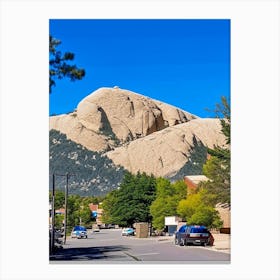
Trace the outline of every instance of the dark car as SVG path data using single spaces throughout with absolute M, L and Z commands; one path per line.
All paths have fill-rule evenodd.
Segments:
M 83 238 L 87 238 L 87 229 L 85 227 L 81 226 L 75 226 L 72 230 L 71 234 L 71 238 L 79 238 L 77 239 Z
M 196 244 L 205 246 L 208 245 L 213 245 L 214 241 L 214 239 L 212 235 L 209 231 L 205 226 L 195 225 L 184 225 L 180 227 L 180 228 L 175 234 L 175 244 L 178 245 L 182 245 L 180 246 L 192 244 L 196 245 Z
M 184 241 L 184 245 L 188 245 L 191 244 L 195 245 L 196 244 L 205 246 L 209 244 L 210 240 L 211 233 L 209 231 L 205 226 L 193 225 L 191 226 L 189 226 L 186 231 L 186 235 Z

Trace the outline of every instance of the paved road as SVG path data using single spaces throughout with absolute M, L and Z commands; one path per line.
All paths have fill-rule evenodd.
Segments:
M 67 263 L 72 262 L 85 263 L 134 263 L 138 262 L 147 263 L 201 263 L 209 262 L 218 263 L 230 263 L 230 254 L 210 250 L 200 246 L 176 246 L 173 241 L 173 239 L 161 237 L 162 238 L 141 238 L 121 236 L 121 229 L 104 229 L 99 232 L 93 233 L 89 232 L 88 239 L 68 239 L 62 250 L 58 251 L 55 255 L 50 256 L 50 263 Z

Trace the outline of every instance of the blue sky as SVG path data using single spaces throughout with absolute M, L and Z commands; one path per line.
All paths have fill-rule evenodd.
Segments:
M 78 66 L 85 69 L 86 75 L 82 80 L 73 82 L 66 78 L 57 81 L 49 100 L 49 114 L 56 114 L 68 113 L 74 110 L 82 99 L 100 87 L 109 87 L 118 86 L 170 104 L 201 117 L 213 117 L 213 113 L 207 111 L 206 108 L 213 110 L 216 103 L 220 102 L 221 96 L 230 97 L 230 20 L 126 20 L 60 20 L 52 19 L 49 23 L 51 35 L 63 42 L 57 49 L 63 52 L 68 51 L 75 53 L 74 63 Z

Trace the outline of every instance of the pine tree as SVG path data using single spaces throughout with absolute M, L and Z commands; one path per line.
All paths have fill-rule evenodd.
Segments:
M 60 40 L 53 38 L 50 34 L 49 39 L 49 93 L 53 92 L 52 91 L 52 87 L 55 86 L 55 79 L 61 79 L 65 77 L 69 77 L 71 81 L 80 80 L 85 76 L 85 70 L 81 68 L 80 70 L 76 65 L 71 65 L 66 62 L 75 60 L 74 59 L 74 53 L 69 52 L 65 52 L 64 54 L 60 51 L 57 50 L 57 46 L 61 44 Z
M 208 192 L 216 195 L 216 202 L 226 203 L 230 203 L 230 161 L 231 157 L 230 146 L 231 141 L 230 138 L 231 125 L 230 110 L 230 106 L 228 100 L 224 97 L 221 98 L 221 103 L 216 105 L 215 114 L 216 112 L 216 117 L 220 118 L 221 126 L 222 127 L 221 131 L 224 135 L 226 139 L 227 146 L 222 147 L 216 146 L 212 149 L 208 149 L 208 153 L 211 157 L 205 164 L 203 167 L 203 174 L 210 179 L 208 182 L 204 182 L 200 184 L 200 187 L 207 188 Z

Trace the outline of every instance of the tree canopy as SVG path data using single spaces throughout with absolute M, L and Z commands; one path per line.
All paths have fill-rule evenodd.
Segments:
M 83 226 L 90 227 L 95 220 L 92 216 L 91 209 L 90 211 L 89 204 L 92 203 L 99 203 L 101 200 L 101 198 L 92 196 L 84 197 L 77 195 L 69 195 L 67 202 L 67 232 L 69 233 L 74 226 L 81 223 Z M 65 193 L 59 190 L 55 190 L 55 208 L 56 210 L 60 208 L 65 208 Z M 65 216 L 64 214 L 60 215 L 56 215 L 55 222 L 55 226 L 58 228 L 62 227 Z M 49 191 L 49 200 L 50 202 L 53 194 Z
M 149 176 L 144 173 L 139 173 L 136 175 L 127 172 L 124 177 L 119 189 L 113 191 L 107 195 L 103 201 L 102 205 L 103 211 L 102 221 L 105 223 L 110 223 L 117 224 L 121 226 L 132 226 L 136 222 L 151 222 L 151 216 L 149 212 L 150 205 L 154 201 L 155 197 L 156 185 L 156 180 L 153 176 Z
M 69 64 L 68 65 L 68 61 L 73 61 L 75 56 L 74 53 L 69 52 L 61 53 L 63 52 L 57 50 L 57 47 L 61 44 L 60 40 L 53 38 L 50 34 L 49 39 L 49 93 L 53 92 L 52 91 L 52 87 L 56 85 L 55 80 L 56 79 L 61 79 L 65 77 L 68 77 L 71 81 L 80 80 L 85 76 L 85 70 L 81 68 L 78 68 L 74 63 L 73 65 Z
M 216 146 L 212 149 L 208 149 L 208 152 L 211 157 L 206 162 L 203 167 L 203 174 L 211 180 L 201 183 L 200 186 L 202 188 L 207 188 L 208 192 L 216 195 L 216 202 L 226 203 L 230 203 L 230 160 L 231 156 L 230 149 L 230 128 L 231 124 L 230 111 L 230 106 L 228 100 L 224 97 L 221 98 L 221 103 L 216 105 L 216 116 L 220 118 L 221 125 L 222 127 L 221 131 L 224 135 L 226 139 L 227 146 L 222 147 Z
M 171 184 L 169 180 L 162 178 L 158 178 L 156 181 L 156 198 L 153 202 L 150 207 L 150 212 L 153 219 L 153 227 L 161 231 L 164 227 L 164 220 L 166 216 L 173 216 L 177 215 L 177 206 L 180 200 L 186 197 L 186 184 L 182 181 L 178 181 L 173 184 Z
M 200 189 L 197 193 L 189 194 L 186 199 L 181 200 L 178 205 L 177 211 L 182 218 L 187 221 L 188 224 L 193 224 L 202 225 L 213 228 L 219 228 L 222 224 L 219 214 L 217 210 L 215 210 L 215 195 L 209 193 L 204 189 Z

